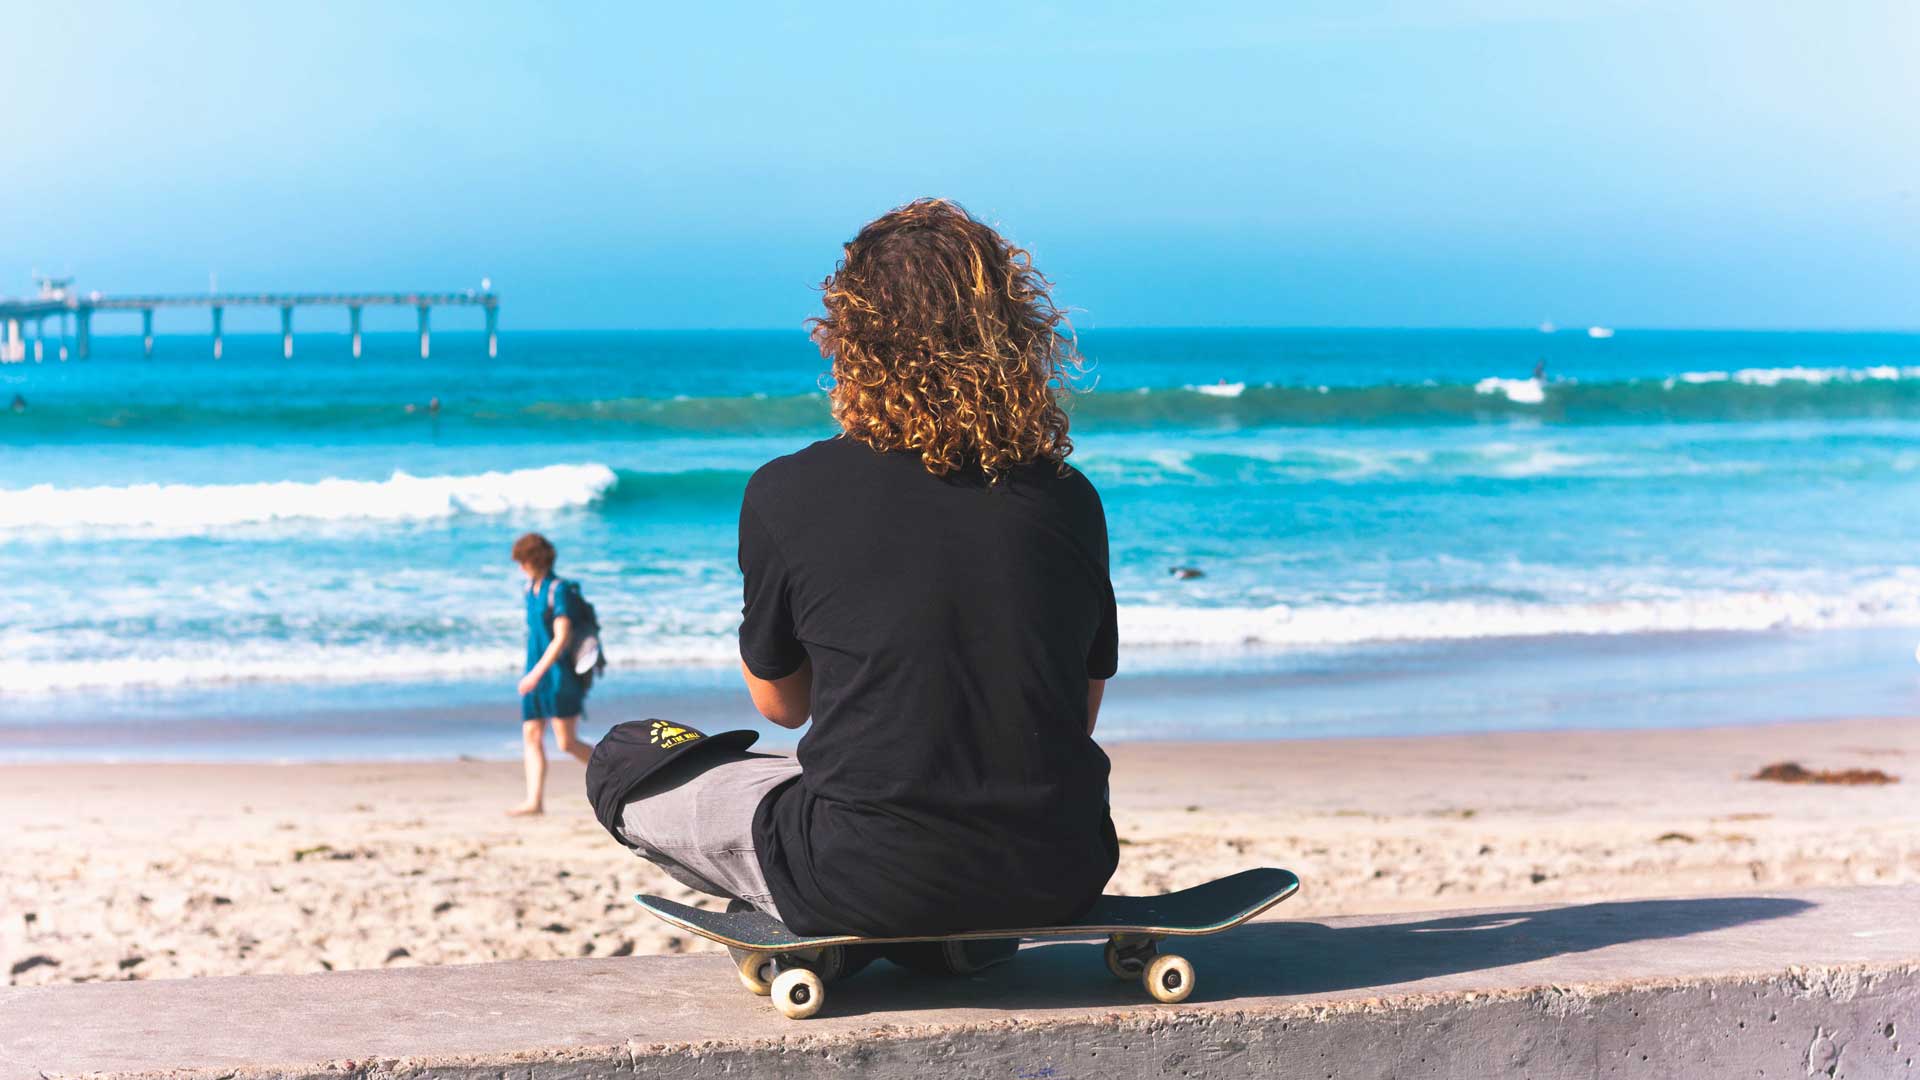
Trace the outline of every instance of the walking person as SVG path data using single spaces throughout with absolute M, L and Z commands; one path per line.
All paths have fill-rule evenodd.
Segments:
M 576 670 L 575 650 L 592 620 L 576 583 L 557 578 L 554 573 L 556 553 L 552 544 L 539 533 L 526 533 L 513 544 L 512 557 L 526 576 L 527 668 L 517 686 L 522 699 L 526 800 L 508 811 L 513 817 L 542 814 L 546 765 L 544 729 L 551 724 L 558 750 L 585 762 L 590 760 L 594 747 L 576 737 L 577 726 L 583 711 L 587 684 Z

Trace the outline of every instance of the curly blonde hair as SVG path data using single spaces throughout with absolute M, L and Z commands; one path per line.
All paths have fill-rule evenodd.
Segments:
M 809 320 L 813 339 L 830 363 L 829 393 L 834 417 L 846 435 L 880 451 L 916 451 L 928 471 L 938 477 L 974 469 L 992 482 L 1013 466 L 1044 459 L 1063 465 L 1072 448 L 1063 400 L 1080 365 L 1070 325 L 1050 297 L 1050 282 L 1033 267 L 1030 256 L 953 202 L 923 198 L 891 211 L 865 226 L 844 249 L 842 261 L 823 283 L 825 315 Z

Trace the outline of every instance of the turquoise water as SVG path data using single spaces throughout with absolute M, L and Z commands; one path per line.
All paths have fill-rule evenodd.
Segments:
M 1116 683 L 1114 733 L 1250 736 L 1660 721 L 1659 704 L 1717 677 L 1730 689 L 1783 669 L 1821 693 L 1792 707 L 1717 690 L 1689 708 L 1692 719 L 1767 719 L 1778 713 L 1912 708 L 1920 586 L 1920 335 L 1873 334 L 1377 332 L 1155 330 L 1087 333 L 1084 392 L 1074 400 L 1075 463 L 1093 479 L 1108 504 L 1126 674 L 1142 687 L 1131 704 Z M 373 336 L 357 362 L 341 336 L 303 335 L 290 362 L 274 336 L 230 337 L 217 363 L 201 337 L 164 337 L 148 361 L 134 339 L 99 338 L 91 361 L 0 366 L 0 402 L 22 394 L 26 411 L 0 413 L 0 574 L 15 584 L 0 599 L 0 755 L 201 753 L 209 715 L 225 718 L 222 750 L 350 757 L 378 732 L 378 753 L 499 752 L 518 712 L 510 689 L 522 651 L 517 575 L 505 552 L 519 531 L 546 531 L 601 612 L 615 669 L 599 695 L 601 723 L 677 703 L 692 716 L 731 708 L 732 633 L 740 606 L 732 536 L 740 489 L 758 463 L 830 433 L 818 359 L 801 333 L 509 334 L 489 361 L 477 335 L 439 334 L 426 361 L 410 335 Z M 1151 687 L 1192 705 L 1157 720 Z M 1553 688 L 1595 686 L 1570 709 Z M 1524 654 L 1525 679 L 1500 661 Z M 1523 683 L 1542 705 L 1516 706 Z

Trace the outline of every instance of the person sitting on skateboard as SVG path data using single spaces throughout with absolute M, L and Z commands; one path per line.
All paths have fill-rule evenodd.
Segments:
M 772 723 L 807 730 L 794 758 L 746 753 L 753 731 L 711 735 L 661 720 L 620 724 L 598 746 L 588 773 L 597 816 L 616 838 L 690 887 L 773 913 L 799 935 L 917 936 L 1065 923 L 1091 907 L 1116 867 L 1118 847 L 1106 797 L 1109 761 L 1092 737 L 1105 683 L 1116 671 L 1117 634 L 1104 511 L 1093 485 L 1065 462 L 1072 448 L 1062 399 L 1078 362 L 1073 339 L 1030 257 L 951 201 L 923 199 L 889 212 L 860 230 L 823 286 L 825 313 L 809 322 L 831 370 L 830 403 L 840 434 L 763 465 L 746 485 L 737 550 L 744 581 L 740 663 L 754 706 Z M 1011 953 L 1010 941 L 998 956 L 946 954 L 958 969 Z

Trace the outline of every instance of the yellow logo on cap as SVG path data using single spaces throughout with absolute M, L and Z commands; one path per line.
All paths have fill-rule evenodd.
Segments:
M 669 749 L 704 737 L 700 732 L 663 721 L 655 720 L 650 724 L 650 741 L 663 749 Z

